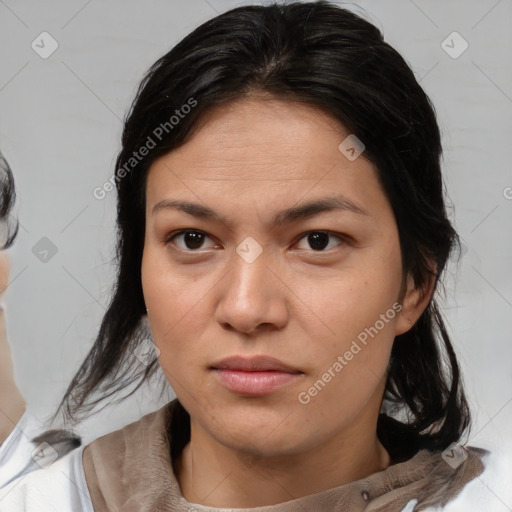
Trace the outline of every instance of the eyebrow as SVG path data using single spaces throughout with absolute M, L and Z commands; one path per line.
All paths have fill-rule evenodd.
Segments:
M 345 196 L 330 196 L 298 205 L 281 211 L 276 214 L 272 221 L 272 225 L 275 227 L 301 219 L 305 219 L 323 212 L 336 211 L 346 211 L 363 216 L 371 216 L 368 212 Z M 162 200 L 155 205 L 152 210 L 153 215 L 159 211 L 167 209 L 176 209 L 196 217 L 212 220 L 228 224 L 226 220 L 216 212 L 209 207 L 199 204 L 186 201 L 174 200 Z

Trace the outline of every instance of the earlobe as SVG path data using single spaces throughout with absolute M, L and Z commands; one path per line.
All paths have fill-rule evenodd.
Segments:
M 395 326 L 395 336 L 400 335 L 410 330 L 416 322 L 428 305 L 433 293 L 435 281 L 435 275 L 430 276 L 427 282 L 423 288 L 416 288 L 412 276 L 408 274 L 407 279 L 407 289 L 403 298 L 402 307 Z

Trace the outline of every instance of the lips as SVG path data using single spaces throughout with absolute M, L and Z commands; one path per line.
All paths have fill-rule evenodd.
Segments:
M 240 395 L 257 397 L 267 395 L 285 386 L 296 382 L 303 374 L 303 372 L 286 364 L 279 360 L 268 356 L 261 356 L 250 358 L 244 358 L 240 356 L 236 356 L 219 361 L 210 367 L 218 380 L 223 386 L 231 392 Z
M 224 359 L 212 365 L 210 368 L 220 370 L 227 370 L 247 372 L 269 372 L 271 371 L 298 374 L 302 373 L 300 370 L 293 368 L 277 359 L 267 356 L 258 356 L 251 358 L 246 358 L 239 356 L 236 356 Z

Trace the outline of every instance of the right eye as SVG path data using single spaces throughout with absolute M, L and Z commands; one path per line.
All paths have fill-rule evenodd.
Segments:
M 200 249 L 205 239 L 206 238 L 210 238 L 204 232 L 196 230 L 189 229 L 185 229 L 172 233 L 167 237 L 165 241 L 166 245 L 172 244 L 176 246 L 180 251 L 185 252 L 198 252 L 197 249 Z M 182 246 L 179 245 L 172 241 L 179 238 L 182 237 Z

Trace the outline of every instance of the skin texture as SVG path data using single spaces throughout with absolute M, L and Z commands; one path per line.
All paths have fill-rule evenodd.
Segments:
M 5 314 L 2 308 L 0 311 L 0 444 L 2 444 L 9 435 L 23 414 L 26 406 L 24 399 L 15 382 L 10 347 L 8 342 L 5 321 Z M 7 287 L 9 272 L 9 263 L 7 255 L 4 251 L 0 251 L 0 296 L 3 296 Z
M 142 267 L 142 281 L 149 322 L 164 373 L 191 418 L 191 439 L 174 468 L 185 499 L 212 507 L 255 507 L 280 503 L 357 480 L 389 466 L 390 457 L 376 436 L 376 423 L 381 407 L 388 363 L 394 337 L 410 329 L 429 302 L 432 290 L 415 290 L 409 278 L 401 312 L 388 322 L 308 404 L 299 403 L 298 394 L 309 389 L 349 348 L 360 332 L 371 326 L 399 300 L 402 282 L 401 259 L 398 232 L 392 209 L 377 178 L 376 169 L 363 155 L 351 162 L 337 148 L 348 134 L 338 122 L 315 108 L 294 102 L 254 96 L 209 111 L 188 143 L 155 161 L 148 172 L 146 195 L 146 231 Z M 263 397 L 246 396 L 227 390 L 209 368 L 215 362 L 232 355 L 269 355 L 302 372 L 293 382 Z M 369 213 L 366 217 L 347 211 L 324 212 L 277 227 L 270 226 L 274 215 L 285 208 L 341 193 Z M 185 200 L 210 207 L 226 219 L 226 223 L 196 217 L 169 207 L 152 213 L 158 201 Z M 263 251 L 251 264 L 238 255 L 236 248 L 250 235 Z M 207 235 L 196 249 L 181 234 L 169 241 L 169 235 L 181 229 L 199 230 Z M 308 240 L 307 233 L 320 230 L 334 231 L 325 248 L 318 251 Z

